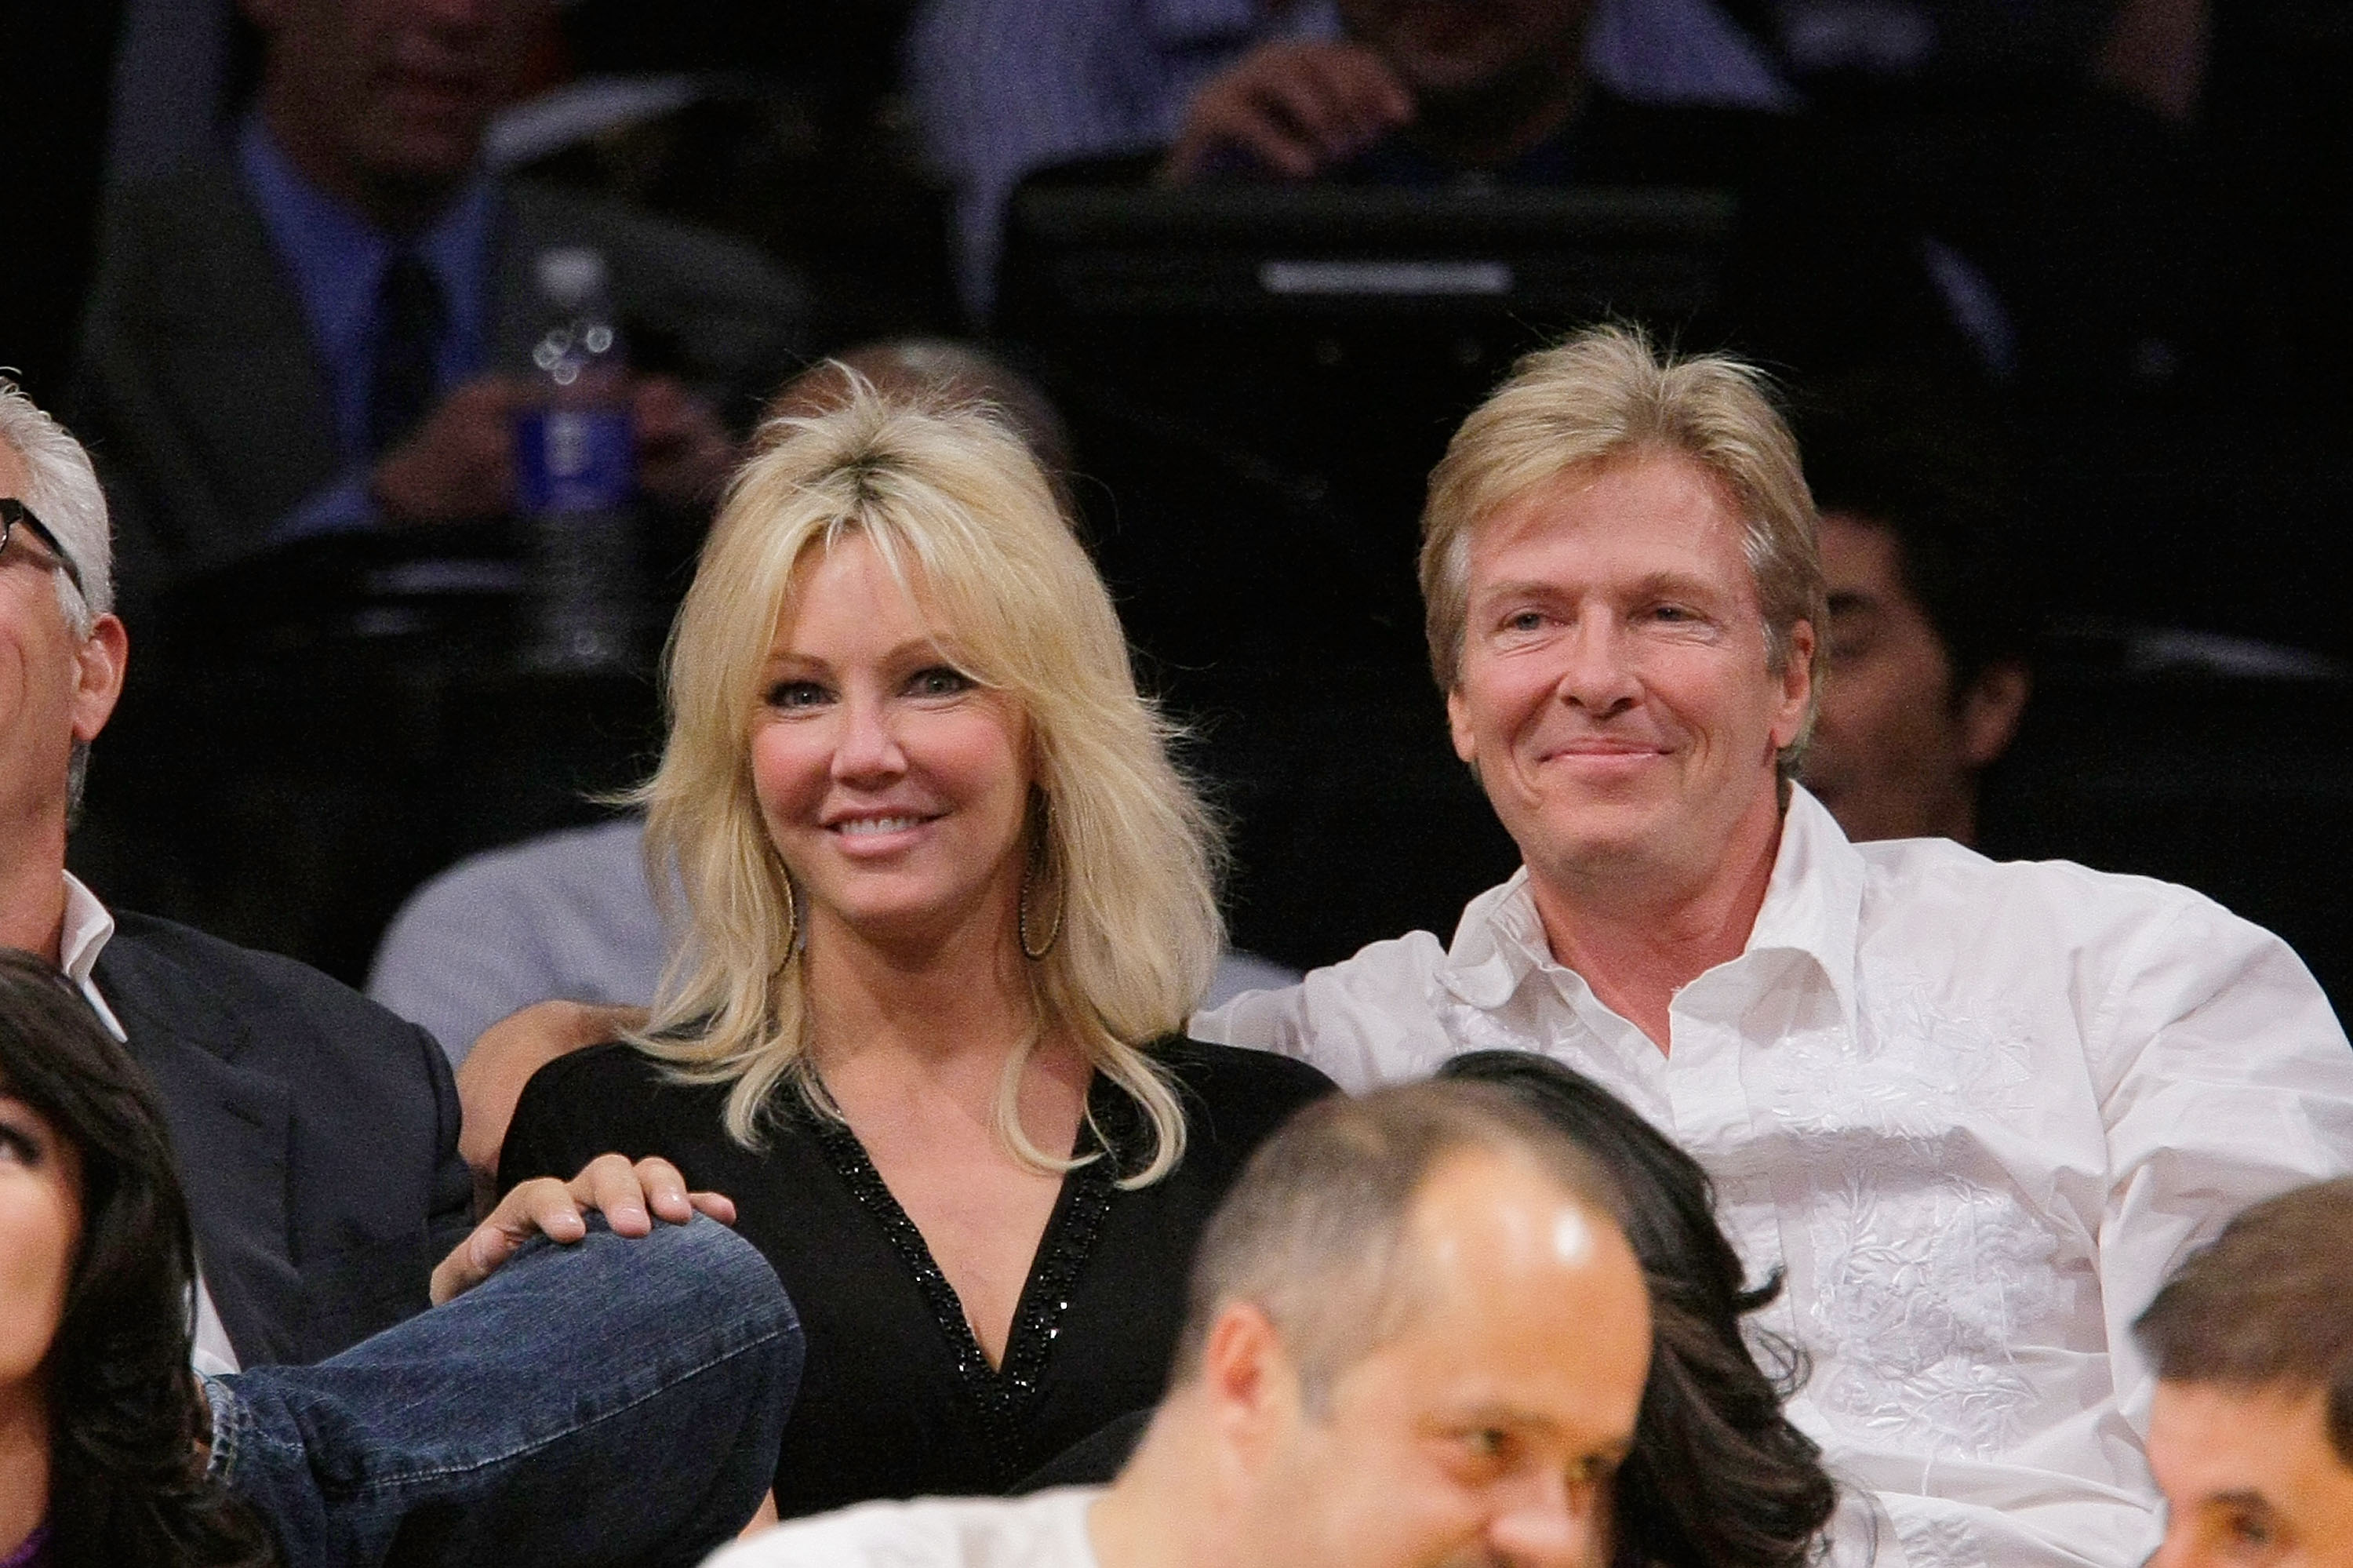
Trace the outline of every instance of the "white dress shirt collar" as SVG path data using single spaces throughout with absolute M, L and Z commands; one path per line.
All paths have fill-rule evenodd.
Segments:
M 1850 1025 L 1853 1020 L 1857 937 L 1864 879 L 1864 861 L 1827 810 L 1803 789 L 1793 785 L 1765 899 L 1743 948 L 1743 956 L 1785 951 L 1813 962 L 1827 979 Z M 1476 897 L 1465 908 L 1438 979 L 1456 998 L 1475 1008 L 1492 1010 L 1505 1005 L 1532 974 L 1546 974 L 1577 1006 L 1591 997 L 1589 985 L 1555 959 L 1523 867 L 1504 884 Z
M 65 873 L 66 904 L 60 943 L 60 969 L 73 980 L 110 1033 L 119 1041 L 127 1040 L 127 1033 L 92 979 L 95 965 L 116 928 L 114 918 L 100 901 L 69 871 Z

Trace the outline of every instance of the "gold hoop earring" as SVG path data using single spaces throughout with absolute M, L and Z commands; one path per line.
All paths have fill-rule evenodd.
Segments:
M 798 916 L 797 889 L 788 873 L 781 877 L 785 897 L 786 919 L 786 938 L 783 948 L 783 956 L 776 967 L 776 972 L 780 973 L 788 967 L 798 952 L 801 932 Z
M 1052 922 L 1042 945 L 1033 946 L 1030 935 L 1030 896 L 1033 879 L 1050 858 L 1050 799 L 1039 792 L 1030 851 L 1025 868 L 1018 895 L 1017 915 L 1018 938 L 1024 956 L 1032 962 L 1042 961 L 1051 953 L 1061 933 L 1068 890 L 1056 899 Z

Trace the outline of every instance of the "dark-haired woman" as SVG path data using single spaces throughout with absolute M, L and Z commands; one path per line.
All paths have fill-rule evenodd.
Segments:
M 1448 1061 L 1439 1075 L 1494 1085 L 1546 1116 L 1613 1176 L 1626 1199 L 1628 1236 L 1650 1282 L 1654 1306 L 1655 1350 L 1632 1452 L 1619 1471 L 1614 1498 L 1615 1542 L 1611 1568 L 1794 1568 L 1818 1559 L 1840 1498 L 1815 1444 L 1787 1419 L 1781 1404 L 1804 1377 L 1797 1350 L 1764 1341 L 1778 1364 L 1773 1375 L 1760 1368 L 1742 1333 L 1742 1319 L 1778 1296 L 1778 1276 L 1751 1289 L 1737 1255 L 1715 1221 L 1713 1183 L 1700 1165 L 1608 1091 L 1567 1067 L 1526 1052 L 1497 1050 L 1468 1054 Z
M 151 1091 L 69 985 L 37 959 L 0 950 L 0 1566 L 72 1568 L 87 1565 L 266 1564 L 276 1561 L 269 1534 L 247 1505 L 206 1484 L 200 1441 L 210 1436 L 210 1413 L 189 1364 L 193 1242 L 161 1115 Z

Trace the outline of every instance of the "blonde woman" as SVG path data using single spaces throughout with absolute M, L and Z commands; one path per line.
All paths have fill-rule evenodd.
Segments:
M 807 1332 L 807 1367 L 776 1477 L 786 1517 L 871 1498 L 1000 1490 L 1163 1391 L 1194 1236 L 1255 1142 L 1329 1081 L 1282 1058 L 1188 1043 L 1178 1033 L 1219 952 L 1211 822 L 1166 756 L 1165 728 L 1136 691 L 1113 607 L 1023 442 L 985 412 L 883 398 L 860 382 L 832 412 L 773 421 L 731 489 L 678 620 L 669 655 L 670 740 L 645 796 L 649 854 L 676 868 L 691 937 L 642 1033 L 549 1065 L 525 1089 L 498 1166 L 504 1183 L 582 1167 L 582 1151 L 667 1156 L 695 1187 L 723 1191 L 791 1295 Z

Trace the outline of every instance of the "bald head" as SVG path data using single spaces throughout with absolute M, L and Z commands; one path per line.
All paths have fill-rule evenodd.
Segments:
M 1559 1568 L 1606 1560 L 1610 1481 L 1631 1446 L 1650 1363 L 1651 1329 L 1646 1282 L 1617 1219 L 1615 1192 L 1559 1131 L 1484 1085 L 1427 1084 L 1311 1107 L 1260 1151 L 1214 1224 L 1198 1265 L 1183 1380 L 1098 1521 L 1101 1538 L 1136 1563 L 1214 1562 L 1257 1568 L 1437 1568 L 1478 1561 Z M 1149 1543 L 1175 1538 L 1198 1549 L 1182 1556 L 1155 1556 Z
M 1620 1201 L 1608 1179 L 1549 1122 L 1499 1090 L 1470 1083 L 1424 1083 L 1350 1099 L 1336 1097 L 1304 1110 L 1259 1150 L 1213 1218 L 1197 1254 L 1176 1366 L 1180 1383 L 1196 1372 L 1210 1329 L 1221 1308 L 1237 1300 L 1253 1302 L 1279 1328 L 1313 1402 L 1349 1362 L 1399 1331 L 1424 1295 L 1423 1248 L 1406 1245 L 1427 1186 L 1442 1167 L 1472 1154 L 1487 1154 L 1540 1174 L 1596 1226 L 1614 1231 Z

